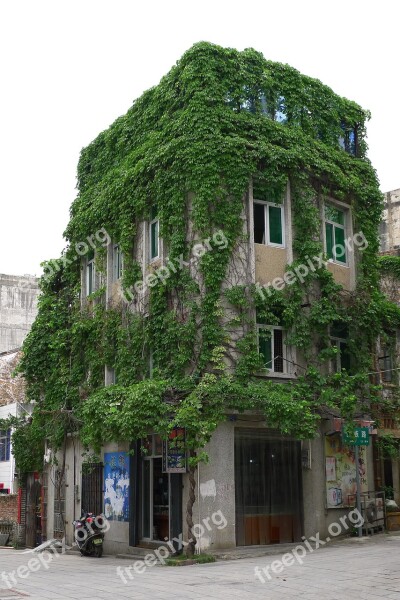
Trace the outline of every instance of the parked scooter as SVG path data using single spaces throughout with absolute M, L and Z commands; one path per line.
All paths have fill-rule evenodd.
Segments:
M 74 532 L 74 536 L 79 548 L 81 555 L 86 556 L 94 556 L 99 558 L 103 555 L 103 551 L 104 529 L 106 525 L 106 518 L 102 515 L 95 516 L 93 513 L 83 511 L 80 520 L 73 520 Z

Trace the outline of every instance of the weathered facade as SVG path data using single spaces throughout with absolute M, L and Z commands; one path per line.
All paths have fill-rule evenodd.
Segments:
M 398 189 L 384 193 L 384 209 L 382 217 L 382 222 L 380 228 L 380 237 L 381 245 L 380 249 L 382 253 L 400 253 L 400 189 Z

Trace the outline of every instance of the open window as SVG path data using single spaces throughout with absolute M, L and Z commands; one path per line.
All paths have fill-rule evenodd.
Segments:
M 284 223 L 284 209 L 282 205 L 272 203 L 259 200 L 255 200 L 254 203 L 253 217 L 254 225 L 254 242 L 260 244 L 264 244 L 282 248 L 285 246 Z
M 264 317 L 257 311 L 256 319 L 257 323 L 258 349 L 263 362 L 263 367 L 274 373 L 286 373 L 290 372 L 289 363 L 287 359 L 288 349 L 286 345 L 286 332 L 282 324 L 280 311 L 275 315 L 274 324 L 268 323 Z
M 149 253 L 150 261 L 157 259 L 160 255 L 159 225 L 159 221 L 157 213 L 157 207 L 153 205 L 151 213 L 151 220 L 149 226 Z
M 286 365 L 286 356 L 284 340 L 285 338 L 285 332 L 282 327 L 274 326 L 257 325 L 258 335 L 258 342 L 259 352 L 262 358 L 264 368 L 276 373 L 283 373 L 287 372 Z
M 347 251 L 345 243 L 346 231 L 346 220 L 347 216 L 346 211 L 332 204 L 327 203 L 324 208 L 325 230 L 325 249 L 328 259 L 339 264 L 346 265 L 347 263 Z

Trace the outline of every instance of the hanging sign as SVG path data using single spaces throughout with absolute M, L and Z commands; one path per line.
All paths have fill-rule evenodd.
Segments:
M 175 428 L 170 432 L 168 440 L 163 442 L 163 473 L 185 473 L 187 470 L 187 460 L 185 444 L 185 428 Z

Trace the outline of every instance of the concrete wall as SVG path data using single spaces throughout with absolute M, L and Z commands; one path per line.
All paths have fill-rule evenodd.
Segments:
M 37 311 L 38 279 L 31 276 L 13 276 L 0 274 L 0 352 L 8 351 L 21 346 L 36 316 Z
M 327 264 L 327 268 L 332 274 L 336 283 L 341 284 L 346 291 L 351 291 L 354 287 L 353 283 L 352 285 L 351 268 L 348 266 L 343 266 L 336 263 L 331 262 Z
M 231 422 L 220 423 L 205 450 L 210 457 L 209 464 L 200 464 L 196 476 L 196 501 L 193 508 L 193 523 L 203 525 L 205 531 L 203 536 L 197 540 L 202 549 L 227 548 L 235 546 L 235 488 L 234 465 L 234 428 Z M 188 533 L 186 521 L 186 508 L 188 497 L 189 483 L 187 474 L 183 479 L 183 539 L 188 541 Z M 221 511 L 226 520 L 227 524 L 225 528 L 219 528 L 213 524 L 212 515 Z M 208 517 L 211 530 L 203 523 Z
M 388 252 L 400 250 L 400 189 L 398 189 L 384 193 L 384 208 L 382 217 L 382 221 L 380 225 L 380 232 L 381 252 Z

